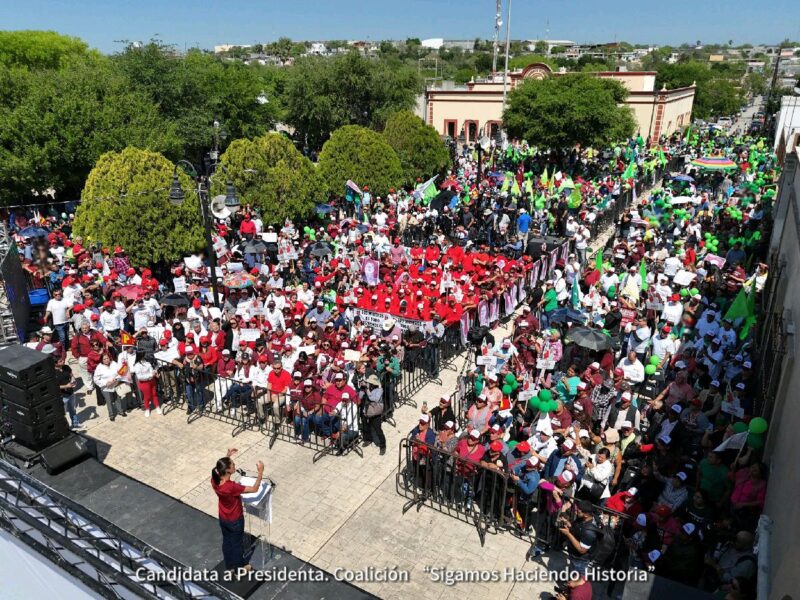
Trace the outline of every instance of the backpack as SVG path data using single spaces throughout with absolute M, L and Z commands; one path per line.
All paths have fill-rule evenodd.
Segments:
M 598 535 L 597 540 L 589 552 L 589 558 L 592 563 L 602 567 L 606 567 L 611 565 L 616 555 L 616 538 L 614 530 L 608 522 L 595 518 L 587 527 Z
M 467 339 L 469 343 L 476 346 L 480 346 L 482 342 L 489 332 L 489 328 L 485 326 L 476 326 L 478 325 L 470 327 L 467 335 Z

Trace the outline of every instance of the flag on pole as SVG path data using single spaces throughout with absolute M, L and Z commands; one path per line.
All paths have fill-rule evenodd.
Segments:
M 438 176 L 438 174 L 418 186 L 412 194 L 413 197 L 422 202 L 427 204 L 436 194 L 436 188 L 434 183 Z
M 743 285 L 732 304 L 725 315 L 725 319 L 734 320 L 742 318 L 744 321 L 742 328 L 739 334 L 739 339 L 742 340 L 746 338 L 752 325 L 756 323 L 755 310 L 755 284 L 756 278 L 753 277 L 749 290 Z
M 549 180 L 547 167 L 546 166 L 543 172 L 540 177 L 540 184 L 545 188 L 549 187 Z
M 645 262 L 643 257 L 640 262 L 640 266 L 639 268 L 641 280 L 641 290 L 646 291 L 648 287 L 647 280 L 647 272 Z
M 131 346 L 135 345 L 135 341 L 132 335 L 124 331 L 122 331 L 120 335 L 120 344 L 123 346 Z
M 573 280 L 571 292 L 571 304 L 574 309 L 576 309 L 580 306 L 581 295 L 578 283 L 578 277 L 575 277 Z
M 721 452 L 728 449 L 739 450 L 743 448 L 746 443 L 749 431 L 744 431 L 744 432 L 733 434 L 714 449 L 714 452 Z
M 597 253 L 596 256 L 596 269 L 602 276 L 603 270 L 603 250 L 604 249 L 600 248 Z

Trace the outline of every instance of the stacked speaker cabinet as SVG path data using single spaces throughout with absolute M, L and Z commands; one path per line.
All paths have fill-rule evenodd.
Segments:
M 33 450 L 41 450 L 69 436 L 69 428 L 59 388 L 56 382 L 55 369 L 53 357 L 21 345 L 13 345 L 0 350 L 0 401 L 3 413 L 17 442 Z

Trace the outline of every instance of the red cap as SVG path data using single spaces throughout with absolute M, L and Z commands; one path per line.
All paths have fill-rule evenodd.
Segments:
M 167 330 L 165 330 L 163 336 L 164 334 L 164 338 L 169 339 L 171 339 L 172 335 L 171 331 Z
M 114 253 L 117 254 L 123 253 L 123 249 L 119 246 L 118 246 L 114 248 Z
M 92 314 L 90 318 L 93 321 L 99 321 L 99 315 L 95 314 Z
M 160 347 L 161 346 L 165 346 L 168 344 L 168 340 L 166 338 L 162 338 L 159 342 Z
M 670 298 L 671 301 L 675 302 L 679 301 L 680 297 L 679 294 L 672 294 Z
M 106 301 L 102 303 L 103 308 L 108 308 L 113 307 L 113 305 L 110 301 Z
M 503 447 L 503 443 L 498 440 L 496 440 L 492 442 L 491 443 L 489 447 L 493 452 L 498 452 L 502 451 Z
M 192 306 L 195 308 L 200 308 L 201 304 L 200 300 L 196 298 L 195 298 L 192 303 Z
M 526 441 L 522 441 L 517 444 L 516 449 L 523 453 L 526 453 L 530 451 L 530 444 Z
M 134 268 L 130 268 L 126 270 L 126 275 L 130 276 L 135 274 L 135 270 Z
M 654 444 L 644 444 L 639 447 L 640 451 L 644 453 L 648 453 L 652 451 L 654 448 Z

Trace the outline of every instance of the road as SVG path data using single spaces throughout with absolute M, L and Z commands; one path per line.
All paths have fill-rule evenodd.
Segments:
M 748 132 L 753 119 L 758 111 L 762 109 L 763 105 L 763 101 L 761 96 L 757 96 L 754 103 L 748 106 L 744 112 L 739 114 L 731 127 L 730 131 L 735 134 Z

